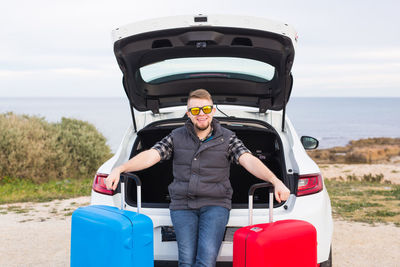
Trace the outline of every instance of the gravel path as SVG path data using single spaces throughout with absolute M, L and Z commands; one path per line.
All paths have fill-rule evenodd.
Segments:
M 58 200 L 47 203 L 25 203 L 0 206 L 0 266 L 69 266 L 69 257 L 71 212 L 79 206 L 88 205 L 89 197 L 83 197 L 74 199 Z M 333 256 L 334 266 L 400 266 L 400 228 L 390 225 L 371 226 L 366 224 L 340 221 L 335 221 L 335 227 L 333 245 Z
M 334 220 L 333 254 L 333 266 L 341 267 L 344 266 L 374 266 L 378 267 L 400 266 L 400 227 L 396 227 L 392 225 L 384 225 L 372 226 L 361 223 L 338 221 Z
M 88 205 L 90 201 L 90 197 L 82 197 L 78 198 L 65 200 L 57 200 L 46 203 L 24 203 L 4 205 L 0 205 L 0 267 L 23 266 L 47 266 L 51 267 L 62 266 L 69 266 L 69 257 L 71 214 L 77 207 Z

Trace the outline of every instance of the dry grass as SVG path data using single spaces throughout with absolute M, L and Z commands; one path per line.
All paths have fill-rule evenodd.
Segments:
M 371 223 L 392 223 L 400 227 L 400 185 L 382 183 L 383 175 L 365 175 L 361 177 L 350 175 L 345 180 L 339 178 L 325 181 L 331 200 L 334 217 L 341 218 L 347 220 Z

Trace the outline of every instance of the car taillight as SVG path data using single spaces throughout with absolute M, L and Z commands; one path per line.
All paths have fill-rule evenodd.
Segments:
M 95 176 L 92 187 L 94 191 L 103 194 L 109 195 L 113 195 L 116 193 L 112 190 L 108 190 L 105 184 L 105 180 L 108 176 L 108 174 L 105 174 L 97 173 Z
M 308 175 L 301 175 L 298 181 L 298 187 L 297 196 L 301 196 L 313 194 L 322 191 L 323 187 L 322 177 L 321 174 L 310 174 Z

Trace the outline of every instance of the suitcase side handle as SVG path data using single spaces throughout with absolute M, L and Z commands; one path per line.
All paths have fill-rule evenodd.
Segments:
M 253 184 L 250 188 L 248 193 L 249 197 L 249 211 L 248 216 L 249 214 L 248 220 L 248 224 L 251 225 L 253 224 L 253 196 L 256 189 L 263 188 L 267 187 L 269 192 L 269 223 L 273 223 L 273 203 L 274 197 L 273 199 L 274 188 L 273 184 L 269 182 L 264 182 L 266 183 L 261 183 Z
M 142 184 L 140 179 L 137 175 L 132 173 L 127 172 L 125 173 L 121 173 L 120 177 L 121 185 L 121 204 L 120 209 L 123 210 L 125 209 L 125 184 L 128 178 L 134 180 L 136 184 L 137 188 L 137 213 L 140 213 L 141 205 L 141 184 Z

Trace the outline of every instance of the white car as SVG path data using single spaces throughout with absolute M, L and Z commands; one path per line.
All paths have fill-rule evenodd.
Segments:
M 215 117 L 225 127 L 235 132 L 248 148 L 281 179 L 291 191 L 291 196 L 285 203 L 274 203 L 274 220 L 295 219 L 305 220 L 314 225 L 317 231 L 318 250 L 318 262 L 323 266 L 331 266 L 331 247 L 333 228 L 330 200 L 318 167 L 314 161 L 304 151 L 318 147 L 318 141 L 310 136 L 299 138 L 285 112 L 293 84 L 291 69 L 293 63 L 297 38 L 295 30 L 287 24 L 259 18 L 222 15 L 207 15 L 169 17 L 134 23 L 113 30 L 114 52 L 123 76 L 123 85 L 130 104 L 133 123 L 128 129 L 115 155 L 98 169 L 93 185 L 91 203 L 120 207 L 120 189 L 109 191 L 104 184 L 104 180 L 113 168 L 125 162 L 138 153 L 151 147 L 175 128 L 183 125 L 187 119 L 185 115 L 187 96 L 193 89 L 204 88 L 210 92 L 217 110 Z M 167 186 L 173 181 L 171 161 L 163 161 L 150 168 L 136 173 L 142 179 L 142 212 L 152 219 L 154 226 L 154 248 L 155 266 L 177 266 L 178 252 L 168 206 L 170 199 Z M 219 253 L 217 266 L 232 266 L 233 238 L 235 230 L 248 224 L 248 189 L 252 184 L 262 182 L 239 165 L 231 165 L 230 179 L 233 189 L 232 208 L 223 243 Z M 268 200 L 266 191 L 260 190 L 254 196 L 255 206 L 253 223 L 268 222 Z M 126 209 L 136 211 L 136 187 L 134 182 L 128 182 L 126 188 Z

